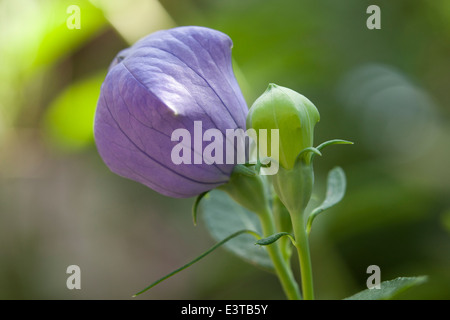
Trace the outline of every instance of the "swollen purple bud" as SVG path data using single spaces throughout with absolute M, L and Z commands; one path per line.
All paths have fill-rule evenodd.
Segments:
M 95 139 L 99 153 L 106 164 L 116 174 L 139 182 L 162 194 L 173 197 L 189 197 L 194 196 L 228 182 L 234 165 L 226 162 L 201 160 L 205 150 L 212 142 L 218 143 L 219 138 L 213 134 L 203 136 L 210 128 L 223 135 L 222 139 L 224 143 L 227 129 L 245 129 L 245 125 L 248 109 L 233 72 L 231 58 L 232 41 L 228 36 L 218 31 L 202 27 L 179 27 L 174 29 L 159 31 L 140 40 L 131 47 L 120 52 L 111 64 L 108 73 L 102 86 L 97 108 L 94 127 Z M 173 150 L 180 151 L 179 158 L 185 161 L 173 161 Z M 178 134 L 173 137 L 173 132 L 178 129 Z M 200 123 L 202 132 L 197 131 Z M 209 154 L 215 155 L 209 147 Z M 180 135 L 180 132 L 191 136 Z

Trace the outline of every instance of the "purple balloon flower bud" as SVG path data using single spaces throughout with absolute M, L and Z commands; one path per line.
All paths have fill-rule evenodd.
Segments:
M 194 196 L 228 182 L 234 164 L 197 162 L 194 157 L 202 156 L 208 142 L 198 136 L 198 127 L 195 131 L 194 122 L 201 123 L 201 130 L 218 129 L 225 136 L 227 129 L 245 129 L 245 125 L 248 109 L 233 72 L 231 60 L 232 41 L 228 36 L 218 31 L 202 27 L 179 27 L 174 29 L 159 31 L 140 40 L 131 47 L 120 52 L 111 64 L 108 73 L 102 86 L 97 108 L 94 127 L 95 139 L 99 153 L 106 164 L 116 174 L 139 182 L 162 194 L 173 197 L 189 197 Z M 175 164 L 171 157 L 172 150 L 181 141 L 173 141 L 172 134 L 175 130 L 182 128 L 192 135 L 192 141 L 184 141 L 191 149 L 192 163 Z M 197 139 L 202 139 L 198 148 L 198 144 Z

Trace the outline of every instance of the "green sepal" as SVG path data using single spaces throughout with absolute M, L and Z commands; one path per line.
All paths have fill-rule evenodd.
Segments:
M 288 236 L 293 244 L 295 245 L 295 240 L 292 234 L 287 232 L 280 232 L 259 240 L 254 244 L 261 245 L 269 245 L 275 242 L 284 236 Z
M 318 146 L 316 148 L 319 152 L 324 148 L 331 145 L 340 144 L 354 144 L 353 142 L 345 140 L 339 139 L 334 139 L 322 143 Z M 312 154 L 311 160 L 314 158 L 315 154 Z
M 233 174 L 240 174 L 250 177 L 252 177 L 256 175 L 256 171 L 247 166 L 246 165 L 238 164 L 239 165 L 235 165 L 233 169 Z
M 309 202 L 312 192 L 314 181 L 314 174 L 312 164 L 306 164 L 305 159 L 300 157 L 293 168 L 289 170 L 285 169 L 280 165 L 277 175 L 270 176 L 274 190 L 277 195 L 289 212 L 303 212 Z
M 258 214 L 259 212 L 264 212 L 269 204 L 266 192 L 265 180 L 262 176 L 255 174 L 252 175 L 248 174 L 243 174 L 241 169 L 233 170 L 233 171 L 228 182 L 216 188 L 223 191 L 224 191 L 235 201 L 247 209 Z M 252 169 L 242 166 L 242 168 L 245 168 L 254 172 Z
M 187 268 L 200 260 L 230 240 L 244 233 L 250 234 L 256 237 L 257 239 L 260 238 L 259 234 L 251 230 L 241 230 L 232 234 L 213 246 L 202 254 L 188 263 L 154 282 L 139 292 L 133 295 L 132 297 L 136 297 L 136 296 L 141 294 L 152 288 L 158 284 L 171 277 L 183 270 Z
M 309 164 L 313 157 L 313 155 L 317 155 L 322 156 L 322 154 L 319 149 L 318 149 L 314 147 L 309 147 L 304 149 L 297 155 L 296 162 L 303 160 L 305 163 Z M 311 153 L 312 155 L 308 159 L 307 155 Z
M 255 165 L 255 170 L 257 174 L 260 174 L 261 167 L 262 168 L 270 167 L 270 163 L 273 162 L 277 162 L 278 164 L 278 161 L 271 157 L 264 157 L 262 162 L 258 156 L 257 162 Z M 263 162 L 268 162 L 264 164 Z
M 321 150 L 325 147 L 330 145 L 339 144 L 353 144 L 355 143 L 350 141 L 339 139 L 334 139 L 322 143 L 318 146 L 315 148 L 319 150 L 319 151 Z

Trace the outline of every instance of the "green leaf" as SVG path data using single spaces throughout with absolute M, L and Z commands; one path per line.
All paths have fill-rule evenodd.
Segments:
M 346 186 L 346 178 L 343 169 L 339 167 L 335 167 L 329 172 L 327 180 L 327 188 L 326 197 L 322 204 L 313 210 L 309 216 L 307 223 L 307 233 L 309 234 L 313 220 L 315 219 L 318 214 L 340 202 L 345 194 Z
M 258 216 L 254 213 L 244 208 L 231 199 L 225 192 L 216 189 L 211 191 L 203 198 L 198 207 L 200 216 L 209 232 L 215 240 L 219 240 L 223 239 L 237 231 L 242 229 L 251 230 L 262 235 L 262 231 Z M 264 246 L 255 246 L 255 240 L 253 236 L 249 235 L 244 235 L 226 243 L 223 247 L 248 262 L 264 269 L 273 270 L 273 265 Z
M 256 236 L 253 231 L 249 230 L 241 230 L 232 234 L 218 243 L 213 246 L 202 254 L 193 260 L 181 267 L 161 278 L 151 284 L 144 289 L 132 296 L 135 297 L 143 293 L 160 283 L 169 278 L 173 276 L 183 270 L 189 267 L 200 260 L 205 257 L 219 247 L 232 239 L 237 237 L 242 234 L 247 233 L 252 234 L 250 235 Z
M 356 294 L 344 299 L 345 300 L 387 300 L 391 299 L 398 294 L 410 288 L 421 284 L 427 281 L 427 276 L 420 276 L 418 277 L 400 277 L 389 281 L 385 281 L 380 284 L 381 288 L 379 289 L 367 289 L 360 292 Z
M 268 237 L 261 239 L 256 242 L 257 245 L 269 245 L 275 242 L 279 239 L 284 236 L 288 236 L 294 243 L 294 240 L 292 234 L 285 232 L 279 232 Z

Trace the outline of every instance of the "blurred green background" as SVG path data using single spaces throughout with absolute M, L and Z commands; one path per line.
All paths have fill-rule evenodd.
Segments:
M 201 25 L 220 30 L 232 37 L 235 71 L 249 107 L 270 82 L 294 89 L 313 101 L 321 113 L 321 121 L 316 127 L 315 143 L 335 138 L 353 140 L 356 145 L 330 147 L 316 162 L 316 202 L 324 198 L 326 172 L 338 164 L 346 171 L 348 183 L 347 195 L 341 203 L 317 218 L 310 238 L 317 299 L 341 299 L 365 288 L 367 266 L 380 265 L 382 281 L 402 276 L 429 275 L 429 282 L 400 295 L 398 299 L 450 299 L 450 128 L 449 124 L 450 76 L 450 1 L 278 0 L 188 0 L 100 0 L 96 1 L 30 0 L 0 0 L 0 299 L 126 299 L 152 282 L 198 255 L 214 243 L 203 225 L 193 226 L 190 211 L 193 199 L 172 200 L 136 183 L 111 174 L 98 156 L 92 137 L 93 118 L 100 86 L 110 62 L 117 52 L 150 32 L 179 25 Z M 245 263 L 222 248 L 207 258 L 136 299 L 284 299 L 278 280 L 272 275 Z M 366 7 L 375 3 L 381 7 L 381 30 L 368 30 Z M 66 268 L 73 263 L 81 267 L 81 290 L 68 290 Z M 72 13 L 66 9 L 72 4 L 80 7 L 80 29 L 68 29 L 66 22 Z

